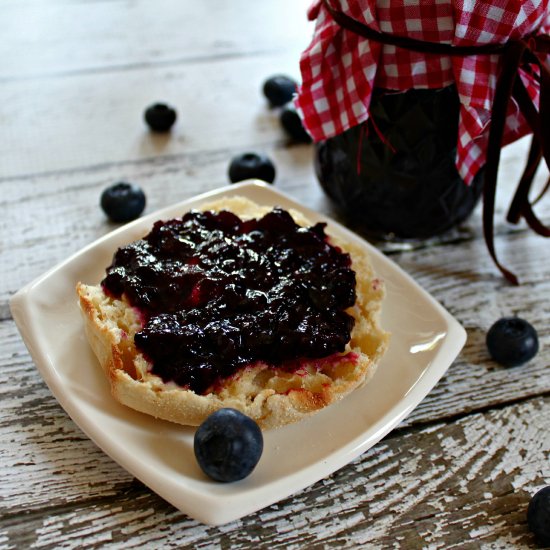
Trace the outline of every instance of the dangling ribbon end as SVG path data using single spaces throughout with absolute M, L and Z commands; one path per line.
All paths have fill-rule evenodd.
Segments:
M 519 213 L 515 214 L 517 213 L 508 212 L 506 219 L 507 222 L 515 225 L 519 223 Z
M 493 256 L 493 260 L 494 260 L 496 265 L 508 282 L 515 286 L 519 286 L 520 282 L 517 276 L 513 273 L 501 265 L 496 258 L 496 257 Z
M 518 278 L 513 274 L 512 273 L 505 270 L 504 269 L 503 273 L 505 277 L 511 284 L 515 286 L 519 286 L 520 284 L 520 282 Z

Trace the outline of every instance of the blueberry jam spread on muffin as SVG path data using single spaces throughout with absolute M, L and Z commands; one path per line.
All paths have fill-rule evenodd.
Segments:
M 244 221 L 229 211 L 190 211 L 180 218 L 157 222 L 149 234 L 142 239 L 118 249 L 102 283 L 104 293 L 116 298 L 125 297 L 140 313 L 144 327 L 134 335 L 135 345 L 153 365 L 152 372 L 167 382 L 171 381 L 202 395 L 218 382 L 232 376 L 241 368 L 261 361 L 282 369 L 299 370 L 299 358 L 321 358 L 345 351 L 354 326 L 354 318 L 345 311 L 356 302 L 356 277 L 349 254 L 330 244 L 323 223 L 303 228 L 284 209 L 276 208 L 262 217 Z

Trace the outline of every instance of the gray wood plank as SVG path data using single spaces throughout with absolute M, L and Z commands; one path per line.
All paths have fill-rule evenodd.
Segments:
M 138 67 L 132 70 L 101 74 L 92 73 L 51 79 L 46 83 L 42 80 L 7 80 L 0 89 L 0 112 L 7 146 L 0 151 L 1 177 L 15 176 L 169 156 L 214 151 L 228 147 L 262 147 L 282 138 L 283 134 L 261 91 L 263 81 L 274 73 L 282 72 L 298 76 L 298 54 L 284 52 L 192 63 L 181 67 Z M 150 133 L 142 118 L 146 107 L 158 100 L 173 104 L 178 112 L 178 120 L 169 135 Z
M 6 300 L 18 289 L 84 246 L 118 226 L 108 222 L 99 207 L 100 193 L 108 185 L 122 179 L 133 181 L 143 187 L 148 199 L 146 213 L 227 184 L 227 169 L 232 156 L 244 150 L 239 146 L 225 147 L 215 151 L 188 153 L 171 157 L 102 165 L 40 175 L 11 178 L 1 182 L 0 207 L 4 214 L 0 219 L 0 232 L 3 245 L 0 249 L 0 308 L 1 318 L 8 316 Z M 481 234 L 481 223 L 478 210 L 460 233 L 459 239 L 480 241 L 466 249 L 458 245 L 432 248 L 393 256 L 399 264 L 416 277 L 428 288 L 433 278 L 435 286 L 442 285 L 440 296 L 446 288 L 452 288 L 468 273 L 477 278 L 476 284 L 484 284 L 479 275 L 490 278 L 491 290 L 504 282 L 487 256 Z M 244 149 L 266 152 L 274 161 L 278 170 L 275 188 L 287 193 L 309 207 L 341 219 L 322 192 L 313 172 L 311 146 L 290 144 L 283 140 L 261 146 L 251 143 Z M 516 269 L 530 274 L 522 278 L 525 285 L 544 280 L 548 241 L 527 233 L 513 246 L 506 245 L 512 237 L 503 236 L 516 229 L 503 222 L 515 181 L 503 179 L 495 219 L 496 233 L 504 235 L 495 241 L 503 259 Z M 537 208 L 543 220 L 550 221 L 550 201 L 546 197 Z M 516 261 L 513 254 L 521 254 L 523 238 L 527 239 L 525 247 L 530 255 Z M 506 161 L 511 161 L 524 151 L 519 147 Z M 272 119 L 270 123 L 275 127 L 278 121 Z M 425 262 L 423 266 L 414 266 L 421 261 Z M 522 232 L 525 224 L 518 226 Z M 456 266 L 464 271 L 459 273 Z
M 231 157 L 241 150 L 236 148 L 209 153 L 186 155 L 174 159 L 132 163 L 25 178 L 8 179 L 1 183 L 3 191 L 0 201 L 0 207 L 4 213 L 0 220 L 0 230 L 3 245 L 0 250 L 0 304 L 25 283 L 30 281 L 86 245 L 119 225 L 109 223 L 99 207 L 100 194 L 105 187 L 122 179 L 133 181 L 142 186 L 147 196 L 147 213 L 206 191 L 213 190 L 228 184 L 227 171 Z M 324 210 L 327 202 L 311 172 L 311 148 L 307 146 L 287 146 L 284 142 L 278 146 L 249 149 L 264 151 L 272 157 L 278 168 L 276 188 L 284 190 L 313 208 Z
M 392 255 L 393 259 L 441 302 L 467 329 L 468 341 L 462 353 L 428 399 L 420 405 L 407 422 L 414 423 L 440 419 L 546 392 L 550 389 L 550 358 L 549 311 L 541 297 L 549 294 L 550 259 L 547 253 L 548 241 L 523 230 L 512 232 L 505 226 L 499 226 L 497 242 L 502 261 L 520 275 L 522 285 L 516 288 L 507 284 L 492 264 L 479 233 L 480 222 L 476 213 L 470 224 L 470 240 L 456 244 L 438 246 Z M 22 184 L 18 179 L 5 182 L 9 189 L 2 199 L 5 213 L 0 226 L 10 245 L 0 250 L 0 264 L 4 285 L 0 292 L 3 319 L 9 318 L 7 300 L 18 288 L 115 226 L 106 222 L 97 204 L 101 189 L 116 178 L 120 169 L 116 167 L 30 178 Z M 218 188 L 220 173 L 224 176 L 230 152 L 221 152 L 217 155 L 175 159 L 171 162 L 127 164 L 127 172 L 147 190 L 150 211 L 201 191 Z M 502 316 L 516 314 L 529 319 L 539 331 L 542 351 L 530 364 L 518 369 L 502 369 L 489 360 L 484 342 L 485 333 L 493 322 Z M 310 147 L 276 148 L 270 152 L 283 169 L 276 186 L 309 205 L 322 211 L 330 211 L 330 207 L 310 172 Z
M 41 437 L 21 439 L 35 459 L 17 462 L 11 475 L 0 477 L 0 486 L 9 499 L 1 503 L 0 532 L 5 548 L 27 546 L 76 548 L 101 545 L 113 548 L 192 545 L 198 548 L 247 548 L 252 545 L 264 548 L 358 547 L 365 548 L 476 548 L 531 547 L 533 540 L 526 525 L 525 514 L 530 495 L 550 480 L 548 464 L 550 441 L 545 435 L 550 427 L 550 399 L 537 398 L 521 404 L 467 416 L 451 424 L 437 423 L 422 429 L 409 430 L 388 438 L 335 474 L 292 497 L 250 516 L 221 527 L 207 527 L 189 519 L 133 479 L 77 433 L 59 411 L 53 411 L 58 428 L 57 432 L 45 428 Z M 21 492 L 11 490 L 9 483 L 18 481 Z M 10 444 L 7 458 L 16 452 Z
M 158 0 L 152 4 L 146 0 L 122 1 L 68 1 L 40 2 L 4 0 L 0 5 L 6 24 L 0 44 L 0 81 L 64 76 L 89 72 L 102 73 L 127 70 L 135 67 L 172 66 L 202 60 L 207 62 L 212 59 L 256 54 L 260 51 L 290 50 L 299 51 L 307 45 L 311 32 L 311 26 L 306 19 L 307 0 L 283 0 L 263 2 L 260 9 L 243 0 L 202 2 L 196 3 L 189 0 Z
M 38 510 L 47 502 L 52 506 L 64 506 L 66 502 L 102 498 L 116 493 L 121 483 L 127 483 L 129 476 L 118 469 L 113 470 L 93 443 L 86 438 L 62 410 L 48 390 L 30 359 L 13 321 L 0 322 L 0 339 L 3 343 L 0 353 L 0 368 L 4 374 L 0 395 L 3 406 L 0 415 L 0 438 L 6 445 L 6 451 L 0 466 L 4 471 L 3 505 L 18 513 L 23 509 Z M 467 345 L 467 351 L 452 365 L 447 374 L 418 407 L 398 428 L 393 438 L 420 429 L 425 422 L 431 424 L 445 420 L 455 420 L 480 409 L 526 399 L 527 395 L 550 395 L 549 336 L 545 331 L 542 340 L 543 352 L 529 364 L 515 369 L 506 369 L 490 363 L 482 343 L 478 341 Z M 471 358 L 477 356 L 477 364 Z
M 312 31 L 304 16 L 309 0 L 252 3 L 241 0 L 198 3 L 183 1 L 54 0 L 50 2 L 0 0 L 0 11 L 7 22 L 0 43 L 0 115 L 4 148 L 0 148 L 0 343 L 0 403 L 0 548 L 163 547 L 226 548 L 533 548 L 524 515 L 530 494 L 550 480 L 550 312 L 544 300 L 550 295 L 548 241 L 503 223 L 504 213 L 525 160 L 526 139 L 504 150 L 497 199 L 496 245 L 502 262 L 518 274 L 523 284 L 515 289 L 504 281 L 489 259 L 482 239 L 479 212 L 457 234 L 432 247 L 391 255 L 466 327 L 469 342 L 444 377 L 414 412 L 380 444 L 325 480 L 251 516 L 218 528 L 203 526 L 185 516 L 130 476 L 91 442 L 61 409 L 40 377 L 10 317 L 8 298 L 20 287 L 111 229 L 97 205 L 102 188 L 124 178 L 143 185 L 148 197 L 148 212 L 225 184 L 227 164 L 233 153 L 257 149 L 272 155 L 278 166 L 276 186 L 316 210 L 336 214 L 313 177 L 311 146 L 289 146 L 274 110 L 269 110 L 259 88 L 266 77 L 279 71 L 298 76 L 298 58 Z M 525 317 L 538 328 L 542 351 L 526 366 L 507 370 L 489 361 L 483 340 L 492 321 L 509 313 Z M 178 107 L 179 121 L 169 136 L 150 135 L 142 121 L 143 108 L 155 100 L 166 100 Z M 546 224 L 550 221 L 549 196 L 537 208 Z M 539 188 L 549 175 L 543 169 L 537 179 Z

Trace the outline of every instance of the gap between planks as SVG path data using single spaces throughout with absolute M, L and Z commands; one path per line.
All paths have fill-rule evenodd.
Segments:
M 539 466 L 550 453 L 549 440 L 544 438 L 550 419 L 550 400 L 538 398 L 502 409 L 477 414 L 451 424 L 444 423 L 383 441 L 332 475 L 280 502 L 222 527 L 204 526 L 182 514 L 129 476 L 114 495 L 25 511 L 11 511 L 0 520 L 0 533 L 21 543 L 40 546 L 92 544 L 98 537 L 120 549 L 149 544 L 154 541 L 177 545 L 188 543 L 230 546 L 234 549 L 245 548 L 255 541 L 270 548 L 310 548 L 317 544 L 367 548 L 388 547 L 412 549 L 421 548 L 464 548 L 464 544 L 528 547 L 533 541 L 526 524 L 525 511 L 531 494 L 547 482 L 550 471 L 542 471 Z

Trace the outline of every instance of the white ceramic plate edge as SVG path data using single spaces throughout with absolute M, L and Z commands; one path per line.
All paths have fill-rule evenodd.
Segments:
M 397 272 L 431 301 L 445 320 L 447 333 L 430 368 L 430 376 L 421 376 L 416 384 L 401 402 L 369 428 L 370 437 L 359 436 L 325 458 L 322 465 L 312 464 L 284 478 L 250 490 L 247 494 L 247 502 L 243 503 L 240 495 L 234 499 L 238 506 L 231 506 L 232 495 L 225 496 L 223 505 L 207 495 L 196 492 L 195 497 L 205 500 L 201 509 L 191 508 L 180 498 L 169 496 L 170 479 L 156 476 L 153 483 L 143 470 L 143 464 L 121 447 L 113 444 L 109 434 L 101 431 L 80 410 L 74 399 L 63 391 L 63 384 L 50 359 L 29 335 L 38 329 L 34 324 L 28 300 L 32 290 L 44 280 L 105 240 L 110 239 L 118 232 L 128 232 L 129 226 L 140 226 L 165 216 L 165 212 L 206 201 L 223 193 L 232 194 L 259 188 L 266 190 L 288 202 L 289 206 L 300 210 L 313 219 L 325 219 L 325 217 L 296 202 L 291 198 L 262 183 L 247 182 L 212 191 L 152 213 L 106 235 L 77 252 L 24 287 L 9 300 L 12 314 L 35 363 L 52 393 L 76 424 L 107 454 L 132 474 L 182 511 L 202 522 L 215 525 L 225 523 L 246 515 L 297 492 L 337 470 L 364 452 L 379 441 L 416 407 L 444 374 L 465 343 L 466 333 L 457 321 L 407 274 L 375 248 L 367 244 L 374 263 L 391 265 L 391 269 Z M 331 224 L 351 239 L 365 241 L 336 222 L 331 220 Z M 189 487 L 186 499 L 195 492 Z

